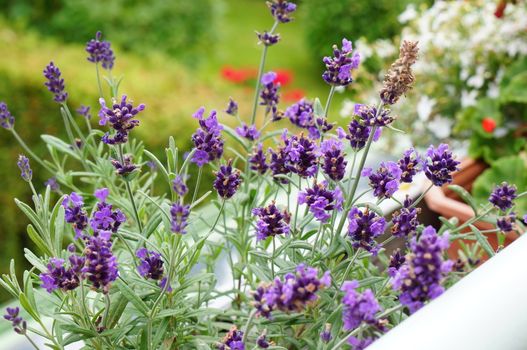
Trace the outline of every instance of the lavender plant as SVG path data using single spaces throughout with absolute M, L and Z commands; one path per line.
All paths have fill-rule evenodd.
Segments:
M 1 277 L 0 283 L 22 306 L 8 309 L 5 319 L 38 350 L 34 337 L 42 337 L 50 349 L 63 349 L 79 341 L 88 349 L 339 349 L 345 346 L 362 349 L 438 295 L 472 268 L 452 261 L 445 253 L 450 241 L 462 237 L 473 240 L 490 255 L 494 255 L 484 235 L 525 229 L 514 213 L 514 200 L 526 194 L 505 183 L 496 188 L 485 207 L 474 206 L 475 217 L 460 225 L 454 220 L 446 221 L 438 231 L 419 222 L 417 206 L 424 195 L 399 202 L 396 194 L 402 182 L 410 183 L 417 173 L 424 172 L 432 187 L 450 183 L 458 162 L 444 143 L 422 155 L 410 148 L 398 162 L 382 162 L 376 171 L 365 167 L 369 152 L 382 131 L 389 133 L 394 117 L 389 107 L 410 90 L 413 79 L 412 66 L 418 55 L 417 43 L 402 42 L 400 56 L 387 75 L 376 106 L 361 105 L 346 129 L 336 128 L 327 120 L 335 87 L 351 85 L 360 57 L 347 39 L 333 49 L 333 56 L 323 58 L 327 69 L 321 78 L 330 86 L 326 102 L 302 100 L 281 112 L 278 86 L 273 71 L 265 73 L 267 52 L 280 38 L 276 28 L 291 21 L 297 5 L 284 0 L 272 0 L 267 3 L 275 22 L 270 29 L 256 35 L 263 45 L 252 114 L 244 121 L 238 114 L 238 104 L 230 98 L 224 116 L 200 107 L 194 116 L 199 124 L 192 138 L 194 147 L 182 154 L 171 137 L 163 157 L 145 149 L 132 133 L 149 110 L 119 92 L 120 81 L 109 75 L 116 59 L 108 41 L 101 41 L 101 32 L 87 44 L 88 61 L 94 63 L 100 95 L 99 125 L 110 128 L 106 131 L 81 126 L 69 109 L 66 86 L 58 67 L 51 63 L 45 70 L 46 85 L 57 101 L 69 141 L 43 134 L 50 155 L 46 161 L 31 151 L 15 131 L 15 120 L 5 103 L 0 103 L 0 124 L 12 134 L 31 159 L 52 175 L 42 195 L 33 187 L 30 160 L 22 155 L 18 162 L 22 177 L 33 190 L 32 204 L 15 201 L 30 222 L 26 231 L 36 250 L 25 249 L 25 257 L 33 266 L 18 279 L 12 261 L 10 273 Z M 216 178 L 211 189 L 198 198 L 203 171 L 214 171 Z M 497 223 L 497 229 L 481 233 L 473 224 L 484 217 Z M 400 207 L 391 216 L 378 205 L 391 199 Z M 108 71 L 109 93 L 103 89 L 98 65 Z M 389 252 L 385 245 L 398 237 L 402 251 Z M 198 168 L 194 189 L 188 185 L 190 167 Z M 361 176 L 369 178 L 368 190 L 358 195 Z M 81 107 L 78 112 L 88 121 L 89 109 Z M 369 192 L 377 202 L 363 200 Z M 460 234 L 468 227 L 473 233 Z M 240 125 L 231 129 L 233 119 Z M 219 121 L 235 116 L 224 124 Z M 143 171 L 146 165 L 155 171 Z M 265 130 L 272 123 L 274 131 Z

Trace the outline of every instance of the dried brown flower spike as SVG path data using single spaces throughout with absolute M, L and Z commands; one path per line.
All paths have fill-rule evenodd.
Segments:
M 399 57 L 391 66 L 385 77 L 383 84 L 383 87 L 380 92 L 380 97 L 385 104 L 395 104 L 401 96 L 407 92 L 410 88 L 415 79 L 411 67 L 417 60 L 418 51 L 417 42 L 405 41 L 401 44 Z

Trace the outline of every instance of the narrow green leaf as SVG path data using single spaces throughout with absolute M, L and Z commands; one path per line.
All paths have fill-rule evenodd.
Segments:
M 477 214 L 478 209 L 477 204 L 473 197 L 472 197 L 468 191 L 467 191 L 462 187 L 458 185 L 449 185 L 448 188 L 454 192 L 467 204 L 472 208 L 476 216 Z
M 138 311 L 146 317 L 148 317 L 149 313 L 149 309 L 147 305 L 139 297 L 132 289 L 121 280 L 119 278 L 115 284 L 121 292 L 125 298 L 129 301 L 136 307 Z
M 489 257 L 493 257 L 495 254 L 495 252 L 489 243 L 487 237 L 482 234 L 480 230 L 473 225 L 470 225 L 471 230 L 472 230 L 476 237 L 477 241 L 489 256 Z

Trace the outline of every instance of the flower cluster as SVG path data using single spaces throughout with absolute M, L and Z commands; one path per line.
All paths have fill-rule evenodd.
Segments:
M 14 127 L 15 119 L 13 115 L 10 112 L 6 103 L 4 102 L 0 102 L 0 126 L 6 129 L 11 129 Z
M 261 43 L 266 46 L 271 46 L 277 44 L 280 39 L 280 35 L 278 34 L 273 34 L 269 32 L 265 31 L 262 33 L 257 32 L 257 37 L 259 41 L 259 43 Z
M 121 224 L 125 222 L 126 218 L 122 211 L 118 209 L 114 210 L 111 204 L 107 203 L 106 200 L 109 194 L 109 190 L 106 188 L 102 188 L 95 191 L 95 197 L 100 200 L 96 205 L 95 211 L 93 213 L 90 219 L 90 225 L 93 230 L 95 235 L 102 231 L 110 231 L 116 233 Z
M 361 104 L 356 105 L 356 113 L 364 125 L 372 127 L 374 126 L 381 127 L 391 124 L 394 120 L 394 116 L 391 116 L 391 112 L 389 109 L 382 107 L 380 109 L 374 106 L 370 106 Z
M 402 172 L 396 163 L 388 161 L 389 162 L 381 162 L 379 169 L 375 172 L 370 168 L 364 168 L 361 175 L 369 178 L 369 184 L 373 190 L 374 196 L 380 199 L 385 198 L 390 198 L 398 189 Z
M 54 101 L 58 103 L 65 103 L 69 94 L 63 90 L 65 90 L 64 80 L 61 76 L 61 73 L 58 67 L 56 67 L 52 61 L 46 67 L 43 72 L 44 76 L 47 80 L 44 85 L 48 88 L 48 90 L 54 94 Z
M 141 248 L 137 250 L 136 255 L 139 259 L 140 263 L 137 268 L 140 275 L 148 279 L 152 279 L 160 282 L 163 287 L 166 282 L 166 278 L 164 278 L 164 270 L 163 261 L 160 254 L 154 251 L 150 251 L 145 248 Z
M 266 207 L 252 209 L 253 215 L 257 216 L 258 220 L 256 226 L 256 234 L 257 240 L 263 240 L 269 237 L 273 237 L 280 234 L 287 235 L 290 231 L 289 223 L 290 219 L 290 213 L 286 210 L 280 211 L 276 206 L 274 201 Z
M 182 176 L 181 175 L 177 175 L 172 182 L 172 188 L 175 193 L 179 196 L 184 196 L 188 192 L 188 188 Z
M 415 236 L 419 222 L 417 217 L 420 211 L 420 208 L 415 208 L 411 199 L 407 196 L 403 204 L 403 207 L 393 213 L 392 221 L 393 225 L 391 228 L 391 232 L 394 236 L 399 237 L 410 237 Z
M 235 130 L 238 135 L 247 139 L 253 141 L 259 138 L 260 137 L 260 133 L 254 124 L 249 126 L 247 124 L 243 123 L 241 123 L 243 124 L 235 129 Z
M 330 190 L 326 181 L 319 183 L 314 183 L 312 187 L 300 192 L 298 196 L 298 200 L 299 204 L 307 204 L 309 210 L 318 221 L 325 222 L 331 217 L 331 213 L 335 210 L 341 210 L 343 202 L 343 195 L 338 185 L 334 190 Z
M 258 143 L 258 144 L 253 151 L 253 153 L 249 155 L 248 160 L 250 164 L 250 169 L 258 172 L 258 173 L 263 175 L 267 170 L 270 167 L 267 163 L 267 158 L 266 153 L 265 155 L 263 151 L 263 147 L 262 143 Z
M 6 308 L 6 313 L 3 318 L 10 322 L 11 322 L 13 330 L 18 334 L 22 334 L 20 335 L 26 334 L 27 328 L 27 322 L 20 316 L 19 315 L 20 310 L 19 307 L 11 308 L 7 307 L 9 308 Z
M 111 232 L 107 231 L 102 231 L 96 236 L 86 237 L 86 246 L 84 251 L 85 259 L 85 266 L 82 270 L 86 277 L 92 284 L 94 289 L 98 290 L 101 289 L 104 294 L 108 294 L 111 283 L 116 280 L 119 274 L 117 260 L 112 251 Z
M 439 236 L 433 227 L 427 226 L 423 231 L 419 239 L 415 237 L 411 240 L 410 247 L 411 252 L 406 256 L 405 261 L 399 268 L 391 280 L 394 289 L 401 292 L 399 298 L 400 302 L 408 307 L 411 313 L 413 313 L 422 307 L 426 301 L 436 298 L 443 293 L 444 289 L 441 283 L 445 276 L 452 269 L 453 263 L 451 260 L 443 260 L 443 252 L 449 247 L 449 239 L 448 235 Z
M 183 234 L 187 233 L 185 229 L 188 223 L 188 218 L 190 214 L 190 205 L 186 205 L 177 203 L 173 203 L 170 209 L 171 219 L 171 231 L 174 233 Z
M 353 53 L 352 44 L 348 39 L 342 39 L 342 47 L 340 50 L 335 44 L 333 47 L 333 57 L 324 57 L 323 61 L 326 67 L 326 70 L 322 76 L 325 82 L 331 85 L 340 86 L 345 86 L 350 84 L 353 80 L 351 75 L 351 71 L 359 66 L 360 61 L 360 57 L 357 52 Z
M 32 170 L 29 163 L 29 159 L 25 156 L 20 154 L 18 158 L 17 165 L 21 172 L 21 176 L 24 181 L 29 182 L 32 180 Z
M 91 119 L 90 108 L 91 107 L 87 106 L 81 105 L 76 111 L 78 114 L 82 116 L 88 120 L 90 120 Z
M 223 148 L 224 142 L 221 137 L 221 131 L 223 128 L 217 119 L 216 111 L 211 112 L 208 118 L 203 117 L 205 109 L 202 107 L 192 116 L 198 120 L 200 126 L 192 136 L 192 140 L 196 149 L 196 150 L 191 160 L 200 167 L 221 157 L 223 153 Z
M 271 162 L 270 167 L 273 175 L 293 173 L 297 174 L 302 177 L 311 177 L 315 175 L 317 169 L 318 155 L 316 144 L 308 138 L 301 134 L 298 136 L 295 135 L 288 137 L 286 129 L 282 135 L 283 144 L 276 152 L 271 149 L 269 151 L 271 154 Z
M 440 144 L 437 148 L 430 146 L 426 153 L 426 159 L 424 165 L 424 172 L 428 179 L 436 186 L 441 186 L 453 182 L 452 173 L 458 170 L 459 162 L 455 160 L 453 155 L 446 144 Z
M 225 112 L 226 113 L 230 115 L 235 116 L 238 114 L 238 106 L 237 102 L 230 98 L 226 109 L 224 110 Z
M 385 104 L 395 104 L 401 96 L 407 92 L 410 88 L 415 79 L 411 67 L 417 60 L 418 51 L 417 42 L 403 41 L 400 50 L 399 58 L 394 62 L 385 76 L 383 87 L 380 92 L 380 97 Z
M 301 128 L 307 129 L 313 125 L 314 121 L 314 112 L 313 103 L 306 99 L 301 99 L 301 100 L 293 104 L 286 109 L 284 115 L 286 117 L 295 125 Z
M 218 195 L 224 199 L 229 199 L 235 194 L 241 183 L 240 171 L 232 168 L 232 160 L 229 160 L 226 165 L 221 165 L 219 171 L 215 172 L 216 178 L 213 184 L 213 188 L 214 187 L 218 193 Z
M 78 238 L 82 235 L 83 230 L 88 226 L 88 217 L 86 212 L 83 207 L 84 203 L 83 197 L 74 192 L 73 191 L 70 195 L 66 195 L 61 205 L 65 208 L 65 221 L 72 224 L 75 232 L 75 237 Z
M 345 293 L 342 299 L 343 309 L 342 318 L 344 331 L 350 331 L 360 326 L 363 322 L 367 324 L 375 326 L 381 330 L 384 330 L 384 325 L 385 321 L 377 319 L 375 315 L 382 310 L 371 289 L 367 289 L 360 293 L 356 290 L 359 286 L 359 282 L 355 280 L 344 282 L 341 289 Z
M 85 262 L 85 258 L 81 256 L 71 255 L 69 258 L 69 267 L 66 267 L 64 259 L 55 258 L 51 258 L 47 266 L 47 271 L 39 275 L 42 282 L 42 287 L 47 290 L 48 293 L 52 293 L 55 290 L 60 289 L 65 292 L 76 289 L 79 285 L 82 277 L 82 272 Z M 75 250 L 74 246 L 70 250 Z
M 243 341 L 243 332 L 239 330 L 234 325 L 229 332 L 225 336 L 222 341 L 217 347 L 218 350 L 245 350 L 245 345 Z
M 349 123 L 348 128 L 348 134 L 341 128 L 337 128 L 337 134 L 340 139 L 348 139 L 350 143 L 351 148 L 356 151 L 360 150 L 365 147 L 367 141 L 373 129 L 369 127 L 354 119 Z M 377 141 L 380 137 L 382 129 L 376 127 L 373 137 L 373 141 Z
M 322 142 L 320 148 L 322 154 L 323 162 L 322 168 L 325 174 L 331 179 L 335 181 L 339 181 L 344 178 L 347 162 L 344 157 L 346 156 L 342 151 L 343 147 L 342 142 L 334 139 L 329 139 Z
M 329 271 L 324 273 L 323 277 L 319 279 L 317 269 L 301 264 L 297 266 L 295 274 L 291 273 L 286 274 L 283 280 L 277 277 L 271 284 L 261 286 L 254 292 L 255 306 L 257 310 L 257 314 L 270 319 L 272 317 L 271 312 L 275 310 L 279 310 L 285 312 L 300 312 L 305 308 L 307 304 L 312 303 L 318 299 L 317 292 L 331 284 L 331 279 Z
M 126 154 L 122 156 L 122 161 L 116 159 L 112 159 L 111 162 L 113 166 L 116 170 L 116 173 L 121 176 L 125 177 L 129 175 L 135 171 L 138 167 L 138 166 L 133 163 L 131 155 Z
M 375 255 L 379 252 L 380 247 L 375 240 L 375 238 L 383 234 L 385 230 L 386 224 L 385 218 L 378 215 L 373 211 L 371 211 L 368 207 L 364 212 L 354 206 L 350 211 L 348 215 L 349 224 L 348 229 L 348 234 L 352 242 L 353 247 L 358 248 L 362 248 L 370 252 Z
M 296 10 L 296 4 L 285 0 L 271 0 L 266 2 L 269 8 L 273 17 L 280 23 L 286 23 L 292 20 L 291 14 Z
M 416 174 L 422 170 L 422 165 L 423 161 L 418 153 L 412 147 L 404 152 L 403 157 L 399 159 L 397 163 L 401 171 L 401 177 L 400 181 L 406 183 L 411 183 L 413 178 Z
M 96 34 L 95 39 L 91 39 L 86 45 L 85 51 L 89 54 L 87 60 L 97 64 L 101 61 L 101 64 L 104 69 L 111 70 L 114 64 L 115 58 L 110 42 L 100 39 L 102 38 L 102 34 L 99 30 Z
M 491 194 L 489 200 L 494 206 L 502 211 L 505 211 L 512 208 L 514 199 L 517 197 L 517 190 L 514 185 L 510 185 L 506 182 L 504 182 L 500 185 L 495 187 L 495 188 Z
M 136 118 L 137 114 L 144 110 L 146 105 L 140 104 L 136 107 L 133 106 L 131 102 L 127 101 L 127 95 L 122 95 L 120 103 L 115 99 L 113 99 L 111 108 L 107 107 L 105 100 L 101 97 L 99 101 L 101 108 L 98 114 L 100 118 L 99 124 L 102 126 L 110 122 L 110 125 L 115 132 L 112 137 L 108 131 L 102 138 L 102 141 L 107 144 L 113 145 L 127 143 L 129 132 L 140 123 Z
M 502 216 L 497 219 L 496 224 L 500 231 L 505 233 L 508 232 L 513 231 L 516 218 L 516 213 L 512 212 L 511 212 L 507 214 L 509 215 Z
M 281 120 L 283 112 L 278 109 L 278 105 L 280 98 L 278 91 L 280 87 L 280 83 L 276 82 L 277 77 L 276 73 L 271 71 L 262 75 L 261 82 L 263 88 L 261 89 L 260 96 L 261 100 L 259 104 L 266 107 L 266 114 L 271 113 L 273 121 Z

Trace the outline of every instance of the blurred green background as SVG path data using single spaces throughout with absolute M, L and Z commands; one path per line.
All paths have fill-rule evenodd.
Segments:
M 17 130 L 38 155 L 45 156 L 45 149 L 38 136 L 44 133 L 64 136 L 59 111 L 50 94 L 43 85 L 42 69 L 52 60 L 61 69 L 69 96 L 70 108 L 75 109 L 84 104 L 92 107 L 92 123 L 96 127 L 97 101 L 98 97 L 94 65 L 87 61 L 84 47 L 98 29 L 103 32 L 103 38 L 111 41 L 117 57 L 113 74 L 124 78 L 120 91 L 136 101 L 148 105 L 140 126 L 133 135 L 144 140 L 148 148 L 159 154 L 169 136 L 174 136 L 181 149 L 190 149 L 190 136 L 197 126 L 190 116 L 202 104 L 208 109 L 224 109 L 230 95 L 239 102 L 242 119 L 251 109 L 254 80 L 235 83 L 224 77 L 232 71 L 255 71 L 261 54 L 254 30 L 262 31 L 271 27 L 273 21 L 263 0 L 111 0 L 0 0 L 0 43 L 3 51 L 0 57 L 0 101 L 5 101 L 16 118 Z M 425 2 L 416 0 L 300 0 L 295 21 L 278 27 L 283 40 L 270 49 L 266 69 L 282 71 L 289 81 L 283 84 L 282 108 L 303 96 L 326 98 L 329 88 L 322 80 L 322 56 L 331 54 L 331 45 L 339 42 L 344 36 L 353 41 L 361 37 L 369 39 L 391 38 L 401 30 L 396 16 L 411 2 Z M 21 150 L 8 132 L 0 129 L 0 175 L 2 187 L 0 194 L 0 244 L 5 252 L 0 258 L 0 273 L 6 272 L 10 258 L 15 258 L 22 269 L 23 247 L 30 245 L 25 233 L 26 220 L 13 203 L 14 196 L 29 203 L 30 195 L 26 182 L 20 181 L 15 159 Z M 333 121 L 338 121 L 337 112 L 343 98 L 357 94 L 352 89 L 336 96 L 330 116 Z M 38 190 L 49 176 L 34 164 L 35 182 Z M 223 122 L 229 118 L 222 114 Z

